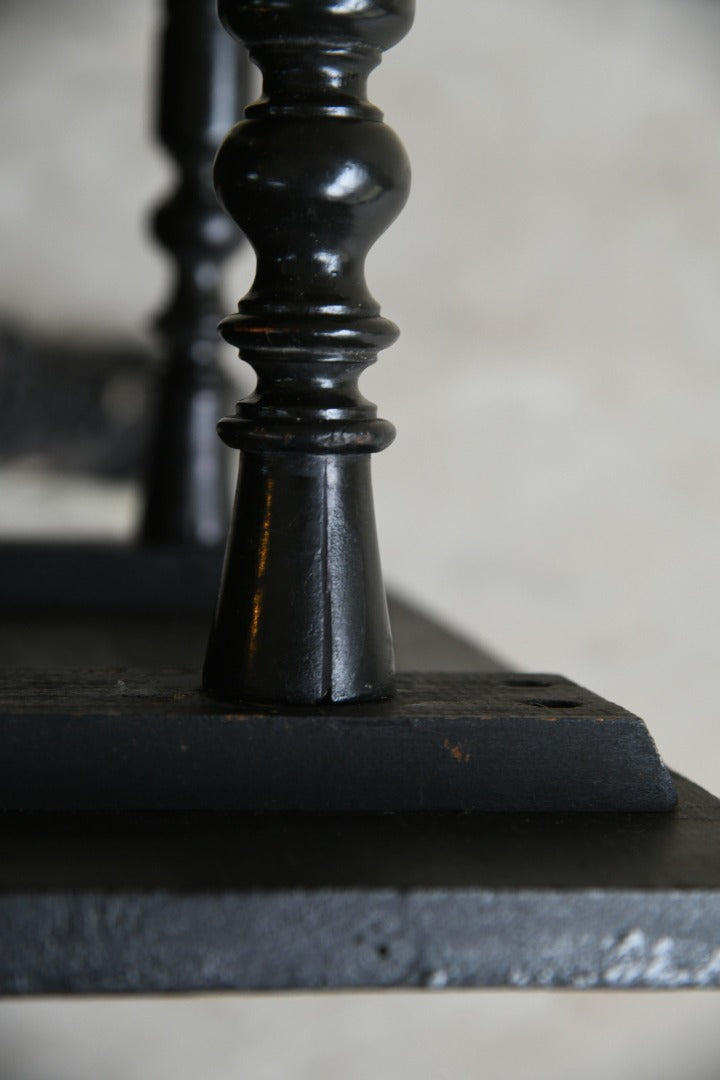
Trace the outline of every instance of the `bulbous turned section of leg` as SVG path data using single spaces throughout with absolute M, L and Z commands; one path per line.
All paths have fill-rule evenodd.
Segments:
M 279 453 L 244 455 L 220 598 L 205 665 L 205 686 L 213 695 L 232 700 L 276 701 L 297 704 L 382 698 L 392 693 L 393 653 L 374 522 L 368 455 L 291 454 Z
M 358 389 L 359 376 L 397 336 L 397 327 L 383 316 L 364 279 L 367 251 L 400 211 L 409 191 L 410 168 L 402 144 L 365 97 L 366 78 L 386 49 L 404 34 L 412 21 L 412 0 L 369 0 L 345 5 L 332 0 L 265 0 L 261 3 L 221 0 L 219 10 L 226 27 L 246 41 L 264 76 L 263 97 L 245 110 L 246 119 L 232 129 L 215 158 L 215 183 L 220 199 L 251 241 L 258 260 L 253 286 L 220 330 L 258 374 L 256 388 L 219 427 L 222 439 L 242 452 L 241 472 L 216 617 L 208 648 L 203 685 L 211 694 L 228 699 L 305 704 L 386 698 L 393 690 L 393 656 L 374 522 L 369 455 L 388 446 L 395 432 Z

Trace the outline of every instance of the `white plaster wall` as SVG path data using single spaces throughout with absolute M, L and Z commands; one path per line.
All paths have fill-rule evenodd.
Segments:
M 369 259 L 370 286 L 404 333 L 365 380 L 366 392 L 399 427 L 398 442 L 375 462 L 377 506 L 387 580 L 526 668 L 560 671 L 643 714 L 671 765 L 720 792 L 720 712 L 716 677 L 720 647 L 720 364 L 720 6 L 699 0 L 420 0 L 416 27 L 372 79 L 373 95 L 408 145 L 415 170 L 412 202 Z M 0 1007 L 1 1080 L 248 1078 L 364 1077 L 673 1078 L 708 1080 L 720 1072 L 719 1008 L 713 995 L 478 994 L 363 995 L 6 1004 Z M 156 7 L 150 0 L 8 0 L 0 5 L 0 295 L 4 308 L 47 330 L 140 328 L 162 297 L 167 268 L 142 235 L 142 212 L 168 185 L 168 166 L 147 137 L 148 74 Z M 44 478 L 16 468 L 0 475 L 4 527 L 130 535 L 136 510 L 133 492 Z M 253 268 L 246 256 L 231 268 L 232 294 L 244 292 Z

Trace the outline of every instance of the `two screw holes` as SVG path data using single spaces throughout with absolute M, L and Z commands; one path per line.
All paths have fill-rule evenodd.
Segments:
M 547 699 L 543 700 L 532 700 L 527 703 L 540 708 L 557 709 L 571 709 L 580 707 L 582 703 L 574 700 L 556 699 Z M 520 678 L 508 680 L 506 684 L 511 687 L 524 688 L 548 688 L 554 684 L 550 682 L 530 678 L 524 679 Z

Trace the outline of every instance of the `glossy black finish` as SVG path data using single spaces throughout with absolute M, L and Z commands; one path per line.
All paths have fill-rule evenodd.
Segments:
M 208 651 L 205 682 L 222 698 L 302 703 L 321 699 L 340 700 L 386 696 L 391 693 L 392 644 L 375 534 L 369 464 L 367 455 L 289 454 L 246 454 L 240 476 L 236 518 L 232 527 L 220 599 Z
M 14 610 L 6 611 L 0 621 L 0 654 L 6 667 L 56 668 L 62 666 L 103 668 L 147 666 L 149 659 L 159 668 L 191 668 L 199 671 L 207 641 L 207 627 L 213 599 L 193 583 L 197 577 L 202 584 L 205 575 L 194 566 L 170 564 L 169 571 L 156 561 L 138 563 L 132 559 L 112 558 L 109 549 L 73 549 L 61 546 L 51 563 L 48 549 L 31 548 L 23 553 L 19 547 L 10 552 L 11 569 L 19 568 L 24 581 L 32 580 L 27 570 L 32 559 L 40 563 L 38 588 L 24 604 L 21 588 L 14 590 Z M 398 670 L 471 672 L 503 670 L 499 660 L 391 595 L 388 602 Z M 178 607 L 176 598 L 189 590 L 177 588 L 177 581 L 192 582 L 191 595 L 195 592 L 196 607 Z M 99 585 L 113 576 L 118 588 L 110 595 Z M 58 576 L 75 572 L 75 578 L 67 576 L 64 593 L 57 585 Z M 89 565 L 85 578 L 76 572 L 80 559 Z M 188 549 L 182 555 L 194 555 L 198 552 Z M 9 553 L 3 550 L 3 566 Z M 49 586 L 42 596 L 42 585 Z
M 217 205 L 212 184 L 212 163 L 219 142 L 248 99 L 249 64 L 246 55 L 226 36 L 218 22 L 214 0 L 166 0 L 165 21 L 161 44 L 161 69 L 158 128 L 160 138 L 179 168 L 176 191 L 159 207 L 154 223 L 157 238 L 173 257 L 175 278 L 170 303 L 157 322 L 166 361 L 159 389 L 158 412 L 147 483 L 142 539 L 147 544 L 213 546 L 224 542 L 229 518 L 226 455 L 214 434 L 214 424 L 229 400 L 229 386 L 217 362 L 219 342 L 216 328 L 224 306 L 220 294 L 221 263 L 240 242 L 238 230 Z
M 353 4 L 326 0 L 244 2 L 223 0 L 218 9 L 227 28 L 247 43 L 264 76 L 263 95 L 224 141 L 216 160 L 215 177 L 219 197 L 253 244 L 258 262 L 253 286 L 221 329 L 257 373 L 257 387 L 219 427 L 223 440 L 244 453 L 222 587 L 205 666 L 205 688 L 224 699 L 310 703 L 384 698 L 392 692 L 393 656 L 375 532 L 368 454 L 388 446 L 395 432 L 358 390 L 359 375 L 397 335 L 397 328 L 383 317 L 364 280 L 364 261 L 369 248 L 402 208 L 409 190 L 409 165 L 402 145 L 364 95 L 366 78 L 382 54 L 411 27 L 413 0 L 365 0 Z

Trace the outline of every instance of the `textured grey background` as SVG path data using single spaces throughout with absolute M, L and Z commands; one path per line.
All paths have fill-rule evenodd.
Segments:
M 560 671 L 645 715 L 667 761 L 710 788 L 720 791 L 720 736 L 718 732 L 720 409 L 720 5 L 703 0 L 420 0 L 416 27 L 372 79 L 372 93 L 409 147 L 415 176 L 411 204 L 370 256 L 370 286 L 404 334 L 365 377 L 364 388 L 399 429 L 398 442 L 374 463 L 378 515 L 387 580 L 525 667 Z M 720 1073 L 719 999 L 704 995 L 485 994 L 407 995 L 4 1004 L 0 1009 L 1 1080 L 317 1077 L 554 1077 L 713 1078 Z M 149 60 L 157 6 L 149 0 L 8 0 L 0 6 L 0 301 L 3 308 L 52 333 L 79 327 L 138 332 L 163 295 L 167 267 L 142 234 L 142 213 L 167 187 L 170 168 L 148 139 Z M 0 474 L 3 529 L 130 535 L 137 509 L 133 491 L 45 477 L 29 463 Z M 231 268 L 231 295 L 244 292 L 253 269 L 247 256 Z

